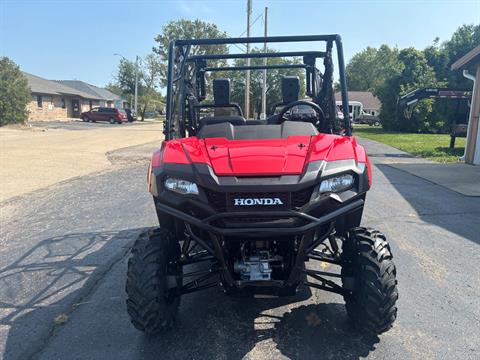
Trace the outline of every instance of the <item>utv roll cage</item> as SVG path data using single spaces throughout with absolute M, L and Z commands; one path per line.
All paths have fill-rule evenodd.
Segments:
M 344 119 L 343 127 L 347 136 L 351 136 L 352 131 L 348 111 L 348 97 L 345 74 L 345 68 L 342 43 L 340 35 L 283 36 L 267 37 L 233 38 L 174 40 L 170 42 L 169 47 L 167 78 L 166 116 L 164 133 L 166 140 L 179 137 L 184 137 L 188 134 L 195 134 L 199 126 L 196 115 L 200 108 L 235 107 L 241 116 L 243 115 L 239 106 L 235 104 L 220 105 L 200 103 L 206 99 L 206 82 L 205 73 L 210 72 L 216 72 L 273 69 L 306 69 L 306 95 L 312 98 L 312 101 L 321 107 L 331 127 L 336 119 L 335 100 L 333 91 L 333 64 L 332 55 L 334 42 L 337 52 L 338 64 Z M 285 43 L 288 42 L 326 42 L 325 51 L 255 52 L 251 53 L 190 55 L 191 47 L 196 46 L 223 45 L 266 43 Z M 281 58 L 284 57 L 303 57 L 303 63 L 299 64 L 258 65 L 244 66 L 209 66 L 209 60 L 220 60 L 264 58 Z M 324 71 L 323 75 L 316 67 L 316 62 L 318 58 L 323 59 Z

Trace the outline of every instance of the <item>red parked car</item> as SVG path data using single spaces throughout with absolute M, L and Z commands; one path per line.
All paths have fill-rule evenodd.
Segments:
M 85 122 L 108 121 L 112 124 L 117 123 L 128 122 L 128 117 L 125 111 L 121 109 L 102 107 L 94 107 L 90 111 L 81 113 L 80 118 Z

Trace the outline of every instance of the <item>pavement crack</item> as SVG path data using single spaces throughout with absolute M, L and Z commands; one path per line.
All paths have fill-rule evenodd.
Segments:
M 400 215 L 381 217 L 375 217 L 375 220 L 385 220 L 396 219 L 394 220 L 403 219 L 408 219 L 421 217 L 426 216 L 446 216 L 467 215 L 480 215 L 480 211 L 464 211 L 460 212 L 425 212 L 406 215 Z
M 100 283 L 109 272 L 129 254 L 131 246 L 140 233 L 148 229 L 146 228 L 142 230 L 138 230 L 131 234 L 132 238 L 129 242 L 127 246 L 123 246 L 107 263 L 93 273 L 82 288 L 78 290 L 77 296 L 68 304 L 65 306 L 69 309 L 62 314 L 60 314 L 71 321 L 72 316 L 78 307 L 77 304 L 86 302 L 97 289 Z M 21 359 L 32 360 L 40 356 L 50 344 L 51 342 L 66 324 L 55 323 L 52 318 L 52 323 L 48 331 L 39 339 L 37 347 L 36 345 L 26 350 L 20 357 Z

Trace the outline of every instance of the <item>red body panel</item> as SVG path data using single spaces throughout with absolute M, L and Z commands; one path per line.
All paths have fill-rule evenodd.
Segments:
M 320 160 L 331 161 L 354 159 L 360 163 L 367 163 L 368 159 L 363 147 L 358 145 L 354 137 L 350 137 L 327 134 L 320 134 L 316 136 L 294 136 L 283 139 L 241 140 L 230 140 L 223 138 L 217 138 L 199 139 L 195 137 L 165 141 L 159 151 L 154 153 L 152 160 L 152 167 L 159 166 L 161 162 L 182 164 L 201 163 L 210 165 L 216 174 L 220 176 L 259 176 L 278 175 L 301 174 L 307 163 Z
M 239 175 L 240 176 L 275 175 L 302 174 L 309 147 L 310 140 L 310 136 L 301 136 L 299 137 L 290 137 L 286 139 L 252 140 L 242 140 L 232 141 L 225 139 L 214 138 L 205 140 L 208 154 L 210 159 L 210 163 L 216 175 L 223 176 Z

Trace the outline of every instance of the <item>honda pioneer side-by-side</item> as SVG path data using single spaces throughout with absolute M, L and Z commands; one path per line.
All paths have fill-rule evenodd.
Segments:
M 141 235 L 134 244 L 129 262 L 126 286 L 128 313 L 134 326 L 147 333 L 156 333 L 171 326 L 177 313 L 182 295 L 218 286 L 229 296 L 293 296 L 302 285 L 343 295 L 349 318 L 359 330 L 376 334 L 389 330 L 396 317 L 397 285 L 395 268 L 389 244 L 382 232 L 360 226 L 366 195 L 372 184 L 372 169 L 365 150 L 353 137 L 349 114 L 342 43 L 339 35 L 298 36 L 177 40 L 171 42 L 169 48 L 165 130 L 165 140 L 152 157 L 148 173 L 148 186 L 153 198 L 160 226 Z M 279 80 L 282 97 L 263 120 L 246 119 L 239 105 L 231 102 L 229 73 L 233 71 L 284 69 L 305 69 L 304 94 L 298 76 L 285 76 Z M 230 54 L 192 51 L 209 45 L 284 42 L 323 44 L 320 50 Z M 233 59 L 269 58 L 275 57 L 303 59 L 289 63 L 239 66 Z M 343 118 L 338 116 L 333 87 L 334 59 L 336 55 L 343 106 Z M 312 265 L 321 261 L 341 268 L 340 272 Z

